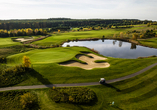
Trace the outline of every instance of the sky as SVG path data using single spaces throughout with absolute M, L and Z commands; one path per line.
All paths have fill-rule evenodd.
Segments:
M 157 13 L 156 15 L 157 7 L 157 0 L 0 0 L 0 18 L 1 20 L 12 19 L 37 19 L 58 18 L 63 18 L 84 19 L 91 19 L 95 18 L 104 19 L 131 19 L 150 20 L 157 21 Z

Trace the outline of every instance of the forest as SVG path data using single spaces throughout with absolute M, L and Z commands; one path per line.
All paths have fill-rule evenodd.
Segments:
M 73 27 L 85 27 L 92 26 L 111 27 L 113 24 L 113 26 L 128 25 L 145 24 L 153 22 L 151 21 L 146 20 L 142 21 L 137 19 L 78 19 L 62 18 L 50 18 L 48 19 L 36 19 L 20 20 L 0 20 L 0 29 L 7 30 L 16 29 L 29 28 L 33 29 L 40 28 L 58 28 L 56 29 L 64 28 L 62 29 Z

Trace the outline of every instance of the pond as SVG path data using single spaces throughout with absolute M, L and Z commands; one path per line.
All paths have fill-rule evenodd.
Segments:
M 65 43 L 61 46 L 66 47 L 67 45 L 72 46 L 84 46 L 98 51 L 99 53 L 100 54 L 106 56 L 117 58 L 128 58 L 132 59 L 140 57 L 145 57 L 155 55 L 157 55 L 157 49 L 141 46 L 131 43 L 127 42 L 125 42 L 117 40 L 99 40 L 95 41 L 73 41 Z

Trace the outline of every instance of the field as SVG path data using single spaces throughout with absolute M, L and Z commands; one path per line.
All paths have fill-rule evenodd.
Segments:
M 31 61 L 31 67 L 30 71 L 25 74 L 19 77 L 23 77 L 23 80 L 10 86 L 21 86 L 34 85 L 57 84 L 62 84 L 94 82 L 98 82 L 100 78 L 104 78 L 107 80 L 118 78 L 128 75 L 132 74 L 141 70 L 152 64 L 157 63 L 157 57 L 153 57 L 140 59 L 130 59 L 114 58 L 100 55 L 96 53 L 85 47 L 62 47 L 41 49 L 29 48 L 25 46 L 21 43 L 12 41 L 11 38 L 0 38 L 0 58 L 6 57 L 8 63 L 4 64 L 0 64 L 0 72 L 3 67 L 13 67 L 22 64 L 23 60 L 22 61 L 23 56 L 28 56 Z M 151 69 L 139 75 L 129 79 L 122 81 L 104 85 L 92 86 L 86 87 L 96 92 L 97 98 L 92 105 L 83 105 L 63 103 L 56 103 L 49 98 L 48 94 L 49 88 L 45 89 L 27 90 L 26 91 L 37 94 L 39 102 L 39 106 L 41 110 L 75 110 L 105 110 L 103 109 L 111 110 L 151 110 L 157 107 L 157 103 L 156 101 L 157 97 L 156 93 L 157 89 L 157 65 Z M 32 44 L 43 46 L 59 45 L 66 41 L 73 40 L 88 38 L 101 38 L 105 35 L 105 38 L 112 38 L 114 34 L 118 35 L 122 32 L 132 31 L 135 30 L 139 31 L 143 30 L 152 29 L 152 27 L 147 27 L 144 25 L 136 25 L 132 28 L 116 29 L 109 29 L 86 31 L 79 31 L 60 33 L 53 34 L 49 37 L 45 39 L 33 42 Z M 81 63 L 86 63 L 76 58 L 79 55 L 84 55 L 87 57 L 91 57 L 84 53 L 92 53 L 99 56 L 106 58 L 105 62 L 109 63 L 111 67 L 105 68 L 96 68 L 89 70 L 84 69 L 77 67 L 69 67 L 61 66 L 60 63 L 64 63 L 69 61 L 73 61 Z M 0 92 L 0 110 L 21 110 L 20 99 L 21 95 L 25 90 L 18 90 L 16 91 Z M 157 38 L 152 38 L 148 39 L 140 39 L 139 41 L 141 44 L 157 48 Z M 18 38 L 27 38 L 30 36 L 19 36 Z M 35 39 L 42 36 L 33 36 Z M 105 60 L 98 60 L 99 63 Z M 111 105 L 114 100 L 115 104 Z M 73 29 L 77 30 L 78 28 Z

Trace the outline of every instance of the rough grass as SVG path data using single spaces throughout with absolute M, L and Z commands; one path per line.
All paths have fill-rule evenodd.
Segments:
M 106 85 L 92 86 L 87 87 L 95 92 L 97 96 L 97 102 L 91 106 L 85 105 L 80 105 L 64 103 L 56 103 L 49 98 L 47 94 L 49 90 L 50 89 L 30 90 L 28 91 L 32 91 L 37 94 L 40 101 L 39 100 L 39 105 L 41 110 L 75 110 L 73 109 L 80 110 L 98 110 L 102 109 L 109 110 L 152 110 L 157 107 L 157 101 L 156 103 L 157 94 L 156 96 L 157 86 L 157 80 L 156 82 L 157 74 L 156 76 L 157 70 L 157 66 L 155 66 L 155 67 L 133 78 L 118 82 Z M 4 110 L 8 110 L 12 107 L 14 107 L 13 110 L 18 110 L 19 103 L 20 103 L 18 100 L 14 101 L 13 98 L 18 96 L 16 95 L 9 95 L 6 97 L 2 97 L 4 96 L 0 95 L 0 101 L 2 105 L 1 107 L 5 107 L 3 106 L 3 103 L 6 107 L 2 109 Z M 109 103 L 111 102 L 113 101 L 115 102 L 114 106 Z M 12 104 L 8 107 L 7 104 Z
M 138 41 L 141 43 L 141 44 L 149 46 L 155 48 L 157 48 L 157 38 L 149 38 L 151 39 L 146 39 Z
M 0 57 L 7 57 L 7 56 L 19 53 L 22 53 L 28 51 L 33 50 L 33 48 L 26 48 L 26 47 L 22 45 L 18 45 L 16 46 L 6 47 L 0 48 Z
M 157 62 L 157 58 L 156 57 L 152 58 L 138 59 L 127 59 L 113 58 L 107 57 L 109 58 L 105 61 L 112 65 L 108 68 L 104 68 L 88 70 L 85 70 L 81 68 L 77 67 L 68 67 L 60 66 L 58 63 L 71 60 L 75 60 L 75 56 L 81 52 L 81 51 L 85 52 L 90 52 L 87 48 L 81 47 L 62 47 L 58 48 L 46 49 L 41 49 L 33 50 L 28 52 L 17 54 L 7 57 L 8 63 L 8 65 L 14 66 L 13 65 L 21 63 L 23 55 L 29 56 L 31 61 L 33 65 L 31 66 L 33 67 L 35 71 L 30 72 L 28 75 L 29 79 L 17 85 L 29 85 L 46 84 L 67 83 L 73 83 L 92 82 L 96 82 L 98 81 L 100 77 L 105 77 L 106 80 L 117 78 L 134 73 L 152 64 Z

